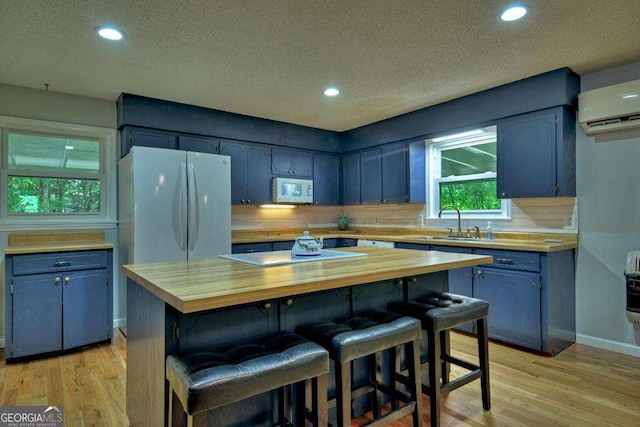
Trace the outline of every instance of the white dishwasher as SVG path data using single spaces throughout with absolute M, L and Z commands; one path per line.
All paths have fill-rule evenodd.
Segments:
M 368 240 L 362 239 L 358 239 L 357 244 L 357 246 L 373 246 L 387 248 L 394 248 L 394 242 L 382 241 Z

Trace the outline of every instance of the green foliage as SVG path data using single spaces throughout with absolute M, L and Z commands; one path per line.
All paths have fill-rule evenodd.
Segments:
M 440 183 L 440 207 L 448 205 L 453 205 L 457 207 L 462 211 L 475 210 L 497 210 L 501 209 L 501 201 L 497 198 L 496 184 L 495 180 L 473 181 L 450 183 Z
M 100 209 L 100 182 L 96 180 L 70 179 L 11 176 L 8 180 L 8 213 L 98 213 Z

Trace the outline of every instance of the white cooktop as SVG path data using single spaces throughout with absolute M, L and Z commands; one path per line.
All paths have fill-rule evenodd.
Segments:
M 246 263 L 259 266 L 272 266 L 296 263 L 317 261 L 355 257 L 366 256 L 366 253 L 359 253 L 329 250 L 322 250 L 320 255 L 314 256 L 299 256 L 293 257 L 290 250 L 284 250 L 282 251 L 262 252 L 238 254 L 219 255 L 223 258 Z

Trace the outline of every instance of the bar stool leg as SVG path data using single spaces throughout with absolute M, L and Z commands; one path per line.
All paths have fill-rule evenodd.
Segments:
M 477 321 L 478 329 L 478 344 L 479 366 L 482 372 L 481 377 L 481 384 L 483 408 L 486 410 L 490 410 L 491 406 L 490 397 L 489 363 L 488 352 L 488 333 L 486 324 L 487 320 L 486 318 L 482 318 Z
M 390 395 L 391 405 L 392 410 L 396 410 L 398 407 L 397 400 L 395 397 L 395 393 L 397 389 L 396 384 L 396 372 L 400 372 L 400 368 L 398 355 L 398 351 L 400 351 L 400 345 L 389 350 L 389 364 L 388 366 L 389 370 L 388 374 L 390 379 L 389 388 L 391 391 Z
M 378 391 L 378 385 L 381 380 L 381 376 L 379 371 L 380 361 L 380 356 L 378 351 L 368 357 L 369 381 L 374 390 L 373 389 L 372 407 L 372 411 L 375 419 L 379 418 L 380 416 L 381 399 L 380 399 Z
M 280 387 L 277 392 L 278 396 L 278 425 L 283 426 L 285 426 L 285 400 L 286 398 L 285 387 Z
M 207 423 L 207 412 L 205 411 L 206 412 L 202 412 L 192 415 L 188 415 L 187 418 L 187 427 L 206 427 Z
M 328 414 L 327 391 L 327 373 L 318 377 L 314 377 L 312 380 L 312 399 L 313 421 L 313 427 L 327 427 L 328 423 Z
M 351 423 L 351 368 L 350 361 L 342 364 L 338 363 L 335 364 L 336 376 L 336 392 L 337 414 L 338 427 L 348 427 Z
M 441 362 L 441 376 L 443 385 L 449 382 L 450 363 L 448 362 L 446 358 L 450 353 L 450 339 L 449 330 L 444 330 L 439 333 L 441 344 L 440 352 Z
M 172 418 L 173 414 L 173 388 L 169 385 L 168 402 L 167 423 L 168 427 L 172 427 L 173 426 L 173 422 Z
M 420 349 L 420 342 L 416 340 L 405 345 L 408 371 L 410 379 L 410 384 L 409 386 L 411 398 L 415 403 L 415 409 L 413 413 L 413 425 L 417 427 L 423 427 L 423 408 L 421 388 L 422 381 L 421 376 Z M 395 384 L 395 379 L 393 381 Z
M 429 381 L 430 413 L 431 427 L 438 427 L 440 420 L 440 400 L 441 395 L 440 388 L 440 381 L 441 365 L 439 359 L 441 352 L 440 340 L 437 332 L 428 331 L 427 335 L 428 339 L 428 371 Z

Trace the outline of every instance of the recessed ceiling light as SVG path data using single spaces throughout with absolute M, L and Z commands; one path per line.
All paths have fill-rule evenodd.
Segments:
M 514 21 L 520 19 L 526 15 L 528 11 L 528 6 L 524 5 L 516 5 L 508 8 L 503 11 L 500 15 L 500 20 L 507 22 Z
M 121 40 L 124 36 L 123 32 L 114 27 L 108 27 L 100 27 L 96 28 L 96 32 L 103 38 L 114 41 Z
M 630 94 L 622 96 L 623 99 L 630 99 L 638 97 L 638 94 Z
M 75 148 L 74 146 L 70 145 L 65 145 L 64 149 L 65 148 L 67 150 L 74 150 Z
M 337 88 L 333 87 L 328 87 L 330 88 L 325 89 L 324 94 L 327 96 L 332 97 L 337 96 L 340 92 Z

